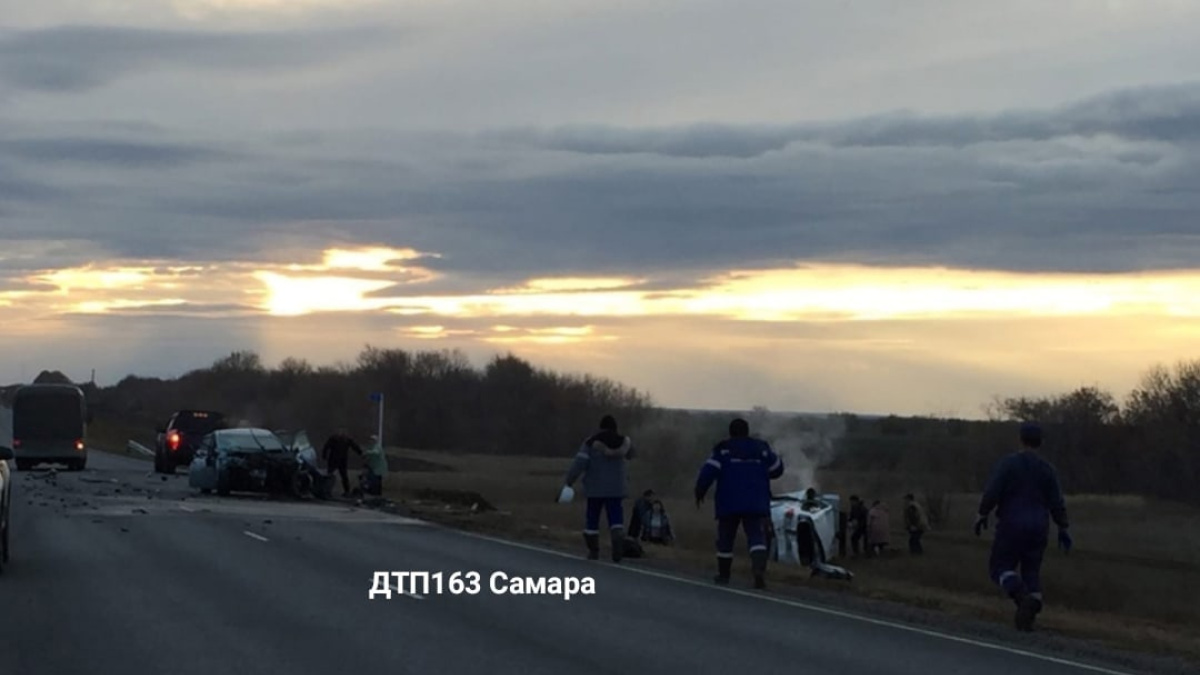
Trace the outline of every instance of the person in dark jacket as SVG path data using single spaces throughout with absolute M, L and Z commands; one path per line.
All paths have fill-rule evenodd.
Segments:
M 1004 457 L 995 466 L 982 496 L 974 529 L 978 537 L 987 526 L 990 513 L 996 511 L 997 521 L 989 563 L 989 576 L 1017 605 L 1014 621 L 1017 629 L 1024 632 L 1032 631 L 1037 616 L 1043 609 L 1041 569 L 1048 540 L 1050 519 L 1058 526 L 1058 544 L 1067 552 L 1072 546 L 1066 507 L 1056 469 L 1036 452 L 1042 445 L 1042 430 L 1036 423 L 1027 422 L 1021 425 L 1019 433 L 1021 445 L 1019 450 Z
M 745 533 L 751 559 L 755 588 L 765 588 L 765 574 L 768 552 L 766 541 L 766 522 L 770 520 L 771 481 L 781 476 L 784 470 L 783 462 L 766 441 L 750 437 L 749 423 L 738 417 L 729 424 L 729 438 L 717 443 L 701 468 L 694 489 L 698 509 L 712 484 L 717 484 L 714 508 L 718 534 L 716 543 L 718 568 L 715 583 L 729 584 L 734 542 L 740 524 Z
M 909 550 L 912 555 L 922 555 L 924 551 L 922 543 L 922 537 L 929 528 L 929 523 L 925 513 L 913 494 L 905 494 L 904 521 L 906 530 L 909 534 Z
M 582 475 L 584 492 L 587 498 L 584 537 L 589 559 L 599 559 L 599 527 L 602 510 L 607 516 L 612 548 L 611 556 L 614 562 L 620 562 L 623 556 L 625 537 L 623 510 L 623 501 L 627 494 L 627 462 L 635 456 L 635 450 L 631 439 L 619 433 L 615 419 L 610 414 L 601 418 L 599 431 L 585 439 L 575 456 L 564 480 L 565 487 L 571 487 Z
M 339 474 L 343 487 L 343 496 L 350 496 L 350 482 L 348 476 L 348 460 L 349 452 L 352 451 L 361 456 L 363 452 L 360 446 L 349 434 L 345 428 L 341 428 L 328 438 L 323 447 L 322 453 L 328 471 Z
M 860 550 L 866 550 L 867 538 L 868 511 L 865 504 L 858 495 L 851 495 L 850 500 L 850 510 L 848 520 L 852 552 L 855 557 L 860 556 Z
M 628 536 L 635 539 L 641 538 L 642 529 L 645 518 L 651 511 L 655 496 L 653 490 L 648 489 L 643 492 L 641 497 L 633 504 L 630 522 L 628 529 Z

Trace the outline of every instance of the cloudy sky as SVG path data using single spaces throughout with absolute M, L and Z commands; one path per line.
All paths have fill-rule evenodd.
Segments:
M 676 406 L 978 415 L 993 395 L 1041 394 L 1094 383 L 1124 394 L 1150 364 L 1200 356 L 1200 3 L 1193 0 L 907 1 L 719 0 L 0 0 L 0 381 L 16 381 L 49 367 L 110 383 L 129 373 L 171 376 L 240 348 L 325 363 L 351 358 L 366 344 L 414 349 L 462 348 L 480 363 L 492 352 L 511 351 L 552 368 L 611 376 Z

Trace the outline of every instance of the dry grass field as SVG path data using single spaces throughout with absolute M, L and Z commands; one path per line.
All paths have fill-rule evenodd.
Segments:
M 1145 651 L 1200 657 L 1200 511 L 1130 496 L 1073 495 L 1069 497 L 1076 548 L 1069 556 L 1054 548 L 1048 551 L 1044 574 L 1048 607 L 1041 623 L 1049 630 Z M 554 503 L 569 459 L 525 458 L 397 450 L 388 487 L 389 497 L 402 500 L 426 517 L 473 530 L 573 551 L 581 551 L 582 503 L 563 505 Z M 840 561 L 857 574 L 852 584 L 811 578 L 804 571 L 774 566 L 770 574 L 775 583 L 817 587 L 914 605 L 955 615 L 1008 623 L 1012 610 L 988 582 L 986 568 L 990 532 L 977 539 L 970 530 L 976 494 L 947 495 L 947 522 L 926 536 L 926 556 L 913 558 L 906 550 L 906 536 L 900 529 L 901 496 L 909 490 L 899 484 L 884 492 L 888 477 L 846 474 L 819 476 L 822 491 L 858 492 L 868 499 L 880 499 L 891 508 L 895 551 L 881 559 Z M 662 495 L 679 540 L 672 548 L 648 546 L 649 563 L 708 574 L 713 568 L 713 524 L 709 502 L 698 512 L 688 493 Z M 630 490 L 639 492 L 650 485 L 641 474 L 646 470 L 633 463 Z M 470 511 L 473 491 L 497 510 Z M 747 561 L 740 548 L 734 574 L 746 573 Z M 688 485 L 695 467 L 680 467 L 689 476 L 676 484 Z

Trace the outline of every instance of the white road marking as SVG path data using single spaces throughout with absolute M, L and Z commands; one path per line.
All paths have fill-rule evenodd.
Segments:
M 263 542 L 268 542 L 269 540 L 265 537 L 249 531 L 243 531 L 243 534 L 247 536 Z
M 401 595 L 403 597 L 410 597 L 415 599 L 422 600 L 426 599 L 424 595 L 413 593 L 404 593 L 401 589 L 394 587 L 390 587 L 390 590 Z
M 952 635 L 938 631 L 814 605 L 790 599 L 761 594 L 735 588 L 718 586 L 696 580 L 638 567 L 615 565 L 608 565 L 608 569 L 620 570 L 704 588 L 719 592 L 726 592 L 824 614 L 909 632 L 986 649 L 998 651 L 1105 675 L 1132 675 L 1129 673 L 966 637 Z M 580 556 L 564 552 L 447 527 L 442 528 L 464 536 L 508 546 L 575 560 L 583 560 Z
M 194 511 L 196 510 L 186 505 L 180 504 L 179 507 L 182 510 L 186 512 L 192 513 L 196 512 Z

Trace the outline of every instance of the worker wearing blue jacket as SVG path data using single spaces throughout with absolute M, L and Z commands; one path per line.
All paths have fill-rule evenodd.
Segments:
M 1019 450 L 1004 457 L 995 466 L 980 503 L 975 529 L 977 537 L 987 525 L 989 515 L 994 508 L 998 519 L 989 564 L 989 575 L 1016 604 L 1015 624 L 1017 629 L 1025 632 L 1032 631 L 1036 617 L 1044 607 L 1040 572 L 1048 539 L 1050 519 L 1058 526 L 1058 544 L 1068 553 L 1072 545 L 1065 503 L 1056 469 L 1036 453 L 1042 442 L 1042 430 L 1036 423 L 1027 422 L 1021 425 L 1019 433 L 1021 445 Z
M 695 486 L 696 503 L 699 508 L 712 484 L 717 483 L 714 507 L 718 533 L 716 543 L 718 567 L 716 584 L 729 584 L 735 538 L 740 524 L 746 534 L 756 589 L 765 588 L 765 572 L 767 560 L 766 528 L 770 515 L 771 490 L 770 481 L 781 476 L 784 470 L 783 462 L 766 441 L 750 437 L 749 423 L 739 417 L 729 424 L 729 438 L 717 443 L 701 468 Z

